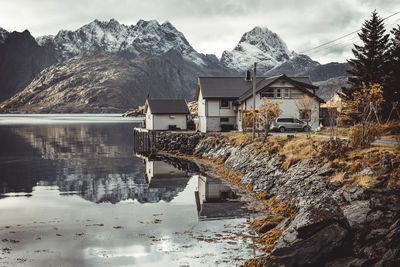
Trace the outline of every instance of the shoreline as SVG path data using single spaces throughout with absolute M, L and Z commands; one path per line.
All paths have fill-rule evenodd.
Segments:
M 399 176 L 400 158 L 394 147 L 387 150 L 378 146 L 363 150 L 362 158 L 340 141 L 333 144 L 326 140 L 279 137 L 269 138 L 269 147 L 262 143 L 251 142 L 246 135 L 188 134 L 171 133 L 165 132 L 159 138 L 159 149 L 172 156 L 191 159 L 213 167 L 213 172 L 224 179 L 240 186 L 257 197 L 257 205 L 264 205 L 268 211 L 264 220 L 254 220 L 252 227 L 258 234 L 260 243 L 264 245 L 265 257 L 247 261 L 244 266 L 269 266 L 275 264 L 288 266 L 344 266 L 354 264 L 382 266 L 379 264 L 400 264 L 400 234 L 400 217 Z M 308 153 L 316 153 L 320 156 L 310 157 Z

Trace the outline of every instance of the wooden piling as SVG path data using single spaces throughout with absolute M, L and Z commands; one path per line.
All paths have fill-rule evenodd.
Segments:
M 134 143 L 134 153 L 145 155 L 148 155 L 157 152 L 158 143 L 157 145 L 158 140 L 157 131 L 149 130 L 141 128 L 134 128 L 133 131 L 134 131 L 133 135 Z

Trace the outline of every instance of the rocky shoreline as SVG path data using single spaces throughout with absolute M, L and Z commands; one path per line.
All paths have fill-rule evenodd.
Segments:
M 304 266 L 400 266 L 400 190 L 386 186 L 388 174 L 399 170 L 399 156 L 383 155 L 379 162 L 379 178 L 367 186 L 353 184 L 347 185 L 341 180 L 333 181 L 332 177 L 339 167 L 333 161 L 323 157 L 300 160 L 288 167 L 284 165 L 284 158 L 278 155 L 255 150 L 251 142 L 245 142 L 239 145 L 228 143 L 221 135 L 205 135 L 200 133 L 184 134 L 164 132 L 159 136 L 158 150 L 180 155 L 190 155 L 196 158 L 217 161 L 232 172 L 239 173 L 239 182 L 254 194 L 261 196 L 260 201 L 267 203 L 285 203 L 295 210 L 295 216 L 275 216 L 273 220 L 267 220 L 257 231 L 264 241 L 268 242 L 265 257 L 246 264 L 257 266 Z M 360 172 L 367 175 L 376 172 L 366 165 Z M 276 238 L 267 238 L 276 235 Z

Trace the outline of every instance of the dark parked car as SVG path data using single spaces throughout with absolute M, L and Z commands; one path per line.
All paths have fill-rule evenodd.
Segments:
M 301 130 L 305 131 L 310 130 L 310 128 L 305 122 L 298 119 L 290 118 L 278 118 L 272 123 L 271 128 L 271 130 L 283 132 L 290 129 L 291 130 Z

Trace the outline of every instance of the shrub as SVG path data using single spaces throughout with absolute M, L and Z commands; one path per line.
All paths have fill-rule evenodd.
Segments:
M 379 124 L 373 123 L 375 124 L 370 124 L 369 127 L 365 127 L 364 144 L 364 145 L 368 146 L 369 145 L 373 142 L 379 137 L 381 136 L 382 131 L 381 126 L 377 125 Z M 350 129 L 349 139 L 350 137 L 350 146 L 354 147 L 361 147 L 363 138 L 362 133 L 362 125 L 358 124 L 354 126 Z
M 346 140 L 336 139 L 338 140 L 331 140 L 323 142 L 318 146 L 317 147 L 317 152 L 316 156 L 321 157 L 327 158 L 330 160 L 334 160 L 334 159 L 343 157 L 348 150 L 348 141 Z

